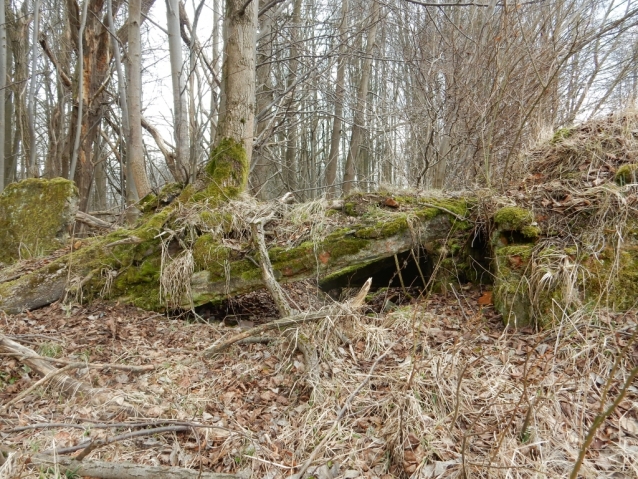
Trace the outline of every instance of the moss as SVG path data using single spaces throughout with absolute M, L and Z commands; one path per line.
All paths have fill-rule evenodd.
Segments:
M 357 203 L 353 202 L 345 202 L 343 207 L 343 211 L 347 216 L 351 216 L 356 217 L 361 215 L 361 214 L 357 209 Z
M 623 186 L 627 184 L 638 183 L 638 164 L 625 164 L 620 167 L 617 171 L 615 175 L 615 181 L 619 186 Z
M 19 258 L 27 258 L 45 255 L 63 246 L 69 238 L 69 227 L 73 222 L 77 208 L 78 192 L 73 182 L 61 178 L 49 179 L 29 179 L 8 185 L 0 197 L 0 262 L 12 262 Z
M 159 201 L 158 197 L 154 192 L 149 193 L 143 198 L 139 201 L 138 206 L 139 210 L 144 214 L 153 212 L 157 208 L 159 207 Z
M 494 221 L 499 228 L 503 230 L 518 231 L 522 231 L 522 229 L 528 226 L 532 226 L 534 219 L 532 212 L 522 208 L 513 206 L 505 207 L 498 210 L 494 217 Z
M 525 238 L 532 239 L 536 239 L 541 235 L 542 231 L 539 226 L 533 225 L 528 225 L 521 228 L 521 232 Z
M 358 229 L 355 234 L 356 238 L 372 239 L 385 238 L 393 236 L 408 229 L 407 215 L 403 214 L 394 214 L 381 217 L 374 225 L 369 226 Z
M 212 152 L 206 168 L 207 178 L 207 186 L 202 190 L 192 195 L 188 200 L 195 201 L 208 200 L 214 204 L 218 204 L 229 199 L 235 198 L 247 188 L 249 166 L 246 153 L 243 144 L 231 138 L 224 138 Z
M 598 258 L 589 257 L 584 264 L 586 271 L 583 281 L 585 285 L 585 300 L 596 303 L 600 302 L 611 309 L 618 311 L 627 311 L 636 307 L 636 298 L 638 298 L 638 245 L 626 245 L 620 250 L 617 264 L 618 268 L 614 271 L 616 250 L 608 247 Z
M 574 130 L 569 128 L 561 128 L 557 130 L 556 130 L 551 140 L 550 141 L 551 144 L 555 145 L 572 136 Z
M 131 235 L 138 237 L 144 241 L 153 240 L 161 232 L 164 226 L 168 221 L 174 211 L 174 205 L 170 205 L 149 217 L 142 220 L 142 224 L 131 232 Z

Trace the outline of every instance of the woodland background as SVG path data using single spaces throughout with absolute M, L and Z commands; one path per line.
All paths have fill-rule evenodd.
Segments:
M 565 0 L 509 2 L 426 3 L 413 0 L 366 1 L 360 0 L 270 0 L 258 4 L 258 24 L 251 29 L 257 45 L 255 117 L 249 189 L 263 200 L 291 191 L 301 200 L 347 193 L 352 189 L 373 190 L 382 184 L 404 187 L 461 189 L 476 186 L 499 186 L 520 172 L 521 151 L 554 129 L 634 104 L 638 80 L 637 5 L 630 0 Z M 165 10 L 153 0 L 65 0 L 3 1 L 0 13 L 0 150 L 0 186 L 27 177 L 64 177 L 76 180 L 83 211 L 117 211 L 168 181 L 188 183 L 206 161 L 216 138 L 220 102 L 224 101 L 220 78 L 226 31 L 225 6 L 222 0 L 183 2 L 167 0 Z

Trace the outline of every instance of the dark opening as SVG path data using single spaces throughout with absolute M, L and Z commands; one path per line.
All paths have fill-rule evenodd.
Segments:
M 372 277 L 373 281 L 371 289 L 401 287 L 401 277 L 406 288 L 416 287 L 422 289 L 431 276 L 433 265 L 429 256 L 423 251 L 415 250 L 414 256 L 410 250 L 396 255 L 401 272 L 400 278 L 394 256 L 383 259 L 358 269 L 350 274 L 346 274 L 336 279 L 319 283 L 324 291 L 346 288 L 360 288 L 368 278 Z

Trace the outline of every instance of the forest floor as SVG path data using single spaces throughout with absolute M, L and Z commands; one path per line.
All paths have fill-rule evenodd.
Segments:
M 172 466 L 274 479 L 292 476 L 314 451 L 314 459 L 304 476 L 320 479 L 354 478 L 541 477 L 569 477 L 594 419 L 625 389 L 624 397 L 594 433 L 578 477 L 638 478 L 638 384 L 624 384 L 630 369 L 638 363 L 638 347 L 629 340 L 638 323 L 638 315 L 601 312 L 572 315 L 556 328 L 542 332 L 507 329 L 490 305 L 490 294 L 469 286 L 396 305 L 401 290 L 388 290 L 376 296 L 373 309 L 304 325 L 286 334 L 271 331 L 269 343 L 238 344 L 210 360 L 200 354 L 214 342 L 276 315 L 267 293 L 252 293 L 227 305 L 227 309 L 199 310 L 200 317 L 169 318 L 128 306 L 94 301 L 90 306 L 58 304 L 14 316 L 0 316 L 0 332 L 46 356 L 69 360 L 130 365 L 153 365 L 155 369 L 140 373 L 111 369 L 79 369 L 75 378 L 108 391 L 113 400 L 97 407 L 86 397 L 63 398 L 52 384 L 42 386 L 0 413 L 0 444 L 24 454 L 65 449 L 94 438 L 107 441 L 84 459 Z M 0 368 L 0 408 L 39 379 L 17 359 L 3 356 Z M 316 308 L 326 300 L 308 281 L 284 287 L 299 309 Z M 18 477 L 55 477 L 22 461 Z M 316 360 L 314 368 L 296 346 L 298 340 L 315 346 Z M 126 435 L 146 429 L 142 436 Z M 170 425 L 174 430 L 155 431 Z

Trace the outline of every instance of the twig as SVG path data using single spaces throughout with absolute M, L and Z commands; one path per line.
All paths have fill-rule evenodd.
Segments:
M 43 360 L 66 365 L 72 365 L 76 368 L 108 369 L 113 369 L 134 372 L 143 372 L 150 371 L 155 369 L 155 365 L 143 365 L 139 366 L 131 365 L 126 365 L 107 363 L 88 363 L 61 359 L 42 356 L 37 356 L 25 355 L 21 353 L 6 353 L 9 355 L 17 357 L 18 359 L 25 358 L 36 359 Z
M 429 203 L 419 201 L 419 204 L 427 207 L 434 208 L 438 209 L 452 216 L 461 221 L 466 221 L 469 219 L 467 218 L 462 216 L 444 207 Z
M 54 377 L 67 371 L 79 367 L 78 365 L 70 364 L 62 368 L 50 372 L 38 381 L 28 388 L 20 393 L 20 394 L 2 406 L 2 410 L 6 410 L 11 405 L 15 404 L 23 399 L 34 390 Z
M 593 423 L 588 432 L 584 442 L 579 452 L 578 458 L 568 479 L 576 479 L 585 457 L 586 452 L 594 439 L 597 431 L 607 417 L 611 415 L 624 398 L 628 390 L 632 385 L 633 381 L 638 375 L 638 365 L 631 370 L 631 371 L 628 377 L 625 381 L 621 390 L 614 402 L 603 412 L 598 414 L 595 418 Z
M 236 432 L 220 426 L 213 426 L 205 424 L 167 419 L 155 421 L 145 422 L 121 422 L 108 424 L 106 423 L 90 423 L 85 425 L 81 424 L 57 423 L 39 423 L 26 426 L 17 427 L 12 429 L 4 430 L 3 433 L 13 433 L 36 429 L 59 428 L 94 429 L 104 429 L 124 427 L 129 428 L 159 426 L 163 426 L 167 424 L 174 425 L 186 426 L 190 428 L 208 428 L 226 430 L 232 432 Z
M 210 357 L 223 351 L 239 341 L 249 337 L 257 336 L 267 331 L 277 329 L 281 330 L 297 324 L 318 320 L 339 313 L 348 307 L 352 308 L 356 308 L 361 306 L 370 288 L 372 277 L 366 281 L 366 282 L 357 295 L 343 305 L 339 304 L 322 308 L 315 312 L 305 313 L 301 313 L 258 326 L 237 334 L 226 340 L 218 344 L 214 344 L 202 352 L 204 357 Z
M 349 395 L 344 404 L 338 413 L 336 418 L 331 428 L 320 443 L 315 447 L 306 461 L 305 461 L 300 470 L 295 476 L 301 478 L 313 461 L 318 453 L 325 445 L 343 417 L 353 399 L 371 378 L 374 371 L 381 360 L 390 353 L 396 344 L 395 342 L 380 356 L 375 360 L 366 376 L 353 392 Z

